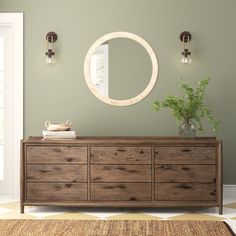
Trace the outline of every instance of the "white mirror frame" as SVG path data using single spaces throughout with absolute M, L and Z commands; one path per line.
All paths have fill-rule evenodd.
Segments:
M 140 101 L 146 97 L 151 91 L 155 85 L 157 80 L 158 72 L 158 63 L 157 58 L 155 52 L 152 48 L 144 39 L 140 37 L 135 34 L 128 32 L 112 32 L 101 37 L 91 46 L 85 58 L 84 67 L 84 74 L 87 85 L 92 93 L 99 99 L 105 103 L 115 106 L 126 106 L 134 104 Z M 145 49 L 150 57 L 152 65 L 152 73 L 151 78 L 146 88 L 138 95 L 137 96 L 130 99 L 122 100 L 118 100 L 103 96 L 98 90 L 97 91 L 96 85 L 93 84 L 91 79 L 90 76 L 90 70 L 91 58 L 97 48 L 98 47 L 109 40 L 113 39 L 115 38 L 127 38 L 135 41 L 142 45 Z

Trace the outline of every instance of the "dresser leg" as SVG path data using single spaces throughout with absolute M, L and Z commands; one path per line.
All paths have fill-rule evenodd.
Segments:
M 223 208 L 222 203 L 219 207 L 219 214 L 222 215 L 223 213 Z
M 21 202 L 20 207 L 20 213 L 23 214 L 24 214 L 24 206 Z

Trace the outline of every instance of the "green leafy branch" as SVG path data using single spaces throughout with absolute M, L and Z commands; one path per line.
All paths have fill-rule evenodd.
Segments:
M 161 101 L 157 100 L 153 102 L 153 111 L 157 112 L 165 108 L 170 108 L 172 111 L 178 125 L 180 125 L 184 121 L 189 123 L 191 121 L 197 126 L 200 131 L 204 132 L 203 126 L 201 121 L 203 117 L 207 118 L 214 132 L 218 127 L 219 123 L 214 117 L 210 110 L 206 106 L 204 103 L 206 89 L 209 83 L 210 78 L 206 78 L 200 81 L 195 89 L 187 83 L 180 80 L 178 87 L 179 87 L 183 94 L 179 96 L 168 96 Z

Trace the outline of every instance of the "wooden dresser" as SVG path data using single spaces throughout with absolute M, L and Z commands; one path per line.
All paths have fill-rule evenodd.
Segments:
M 35 205 L 39 206 L 48 205 L 58 206 L 103 207 L 211 207 L 215 206 L 219 207 L 219 213 L 222 214 L 222 143 L 214 138 L 207 137 L 191 139 L 182 139 L 175 137 L 80 137 L 75 140 L 43 140 L 39 137 L 32 137 L 21 141 L 21 213 L 25 212 L 23 207 Z

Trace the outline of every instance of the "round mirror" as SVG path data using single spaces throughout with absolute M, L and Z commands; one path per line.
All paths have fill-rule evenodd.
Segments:
M 154 51 L 146 41 L 140 37 L 134 34 L 126 32 L 115 32 L 106 35 L 98 39 L 90 48 L 86 56 L 84 66 L 84 71 L 86 82 L 89 88 L 96 97 L 108 104 L 118 106 L 125 106 L 134 104 L 138 102 L 148 95 L 156 83 L 158 72 L 158 65 L 156 56 Z

